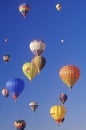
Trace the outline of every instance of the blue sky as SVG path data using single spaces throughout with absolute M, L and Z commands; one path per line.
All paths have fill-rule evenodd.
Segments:
M 12 1 L 12 0 L 7 1 L 5 0 L 1 0 L 0 3 L 0 92 L 4 86 L 5 87 L 6 82 L 11 78 L 15 78 L 17 77 L 23 79 L 25 83 L 25 88 L 21 95 L 20 95 L 15 103 L 10 95 L 6 100 L 2 95 L 2 92 L 0 95 L 0 109 L 1 107 L 0 116 L 0 129 L 3 130 L 7 129 L 12 130 L 16 130 L 13 124 L 15 120 L 20 119 L 24 119 L 27 124 L 25 130 L 55 130 L 59 129 L 62 130 L 66 129 L 66 130 L 70 129 L 71 130 L 75 129 L 82 130 L 80 129 L 86 130 L 86 120 L 85 122 L 86 114 L 86 101 L 85 103 L 86 95 L 86 86 L 85 88 L 86 82 L 85 74 L 86 66 L 86 35 L 85 37 L 86 31 L 86 1 L 76 0 L 77 1 L 72 0 L 72 1 L 68 0 L 64 1 L 50 0 L 42 1 L 44 0 L 36 0 L 34 1 L 30 0 L 24 1 L 26 0 L 16 0 Z M 46 64 L 41 73 L 34 78 L 31 82 L 26 78 L 22 71 L 22 66 L 25 62 L 29 62 L 34 56 L 29 48 L 29 43 L 36 39 L 41 39 L 45 41 L 46 45 L 46 49 L 42 55 L 46 58 Z M 67 86 L 60 80 L 59 75 L 59 71 L 61 67 L 68 64 L 72 64 L 78 66 L 80 70 L 81 75 L 79 80 L 74 86 L 71 93 Z M 57 104 L 60 104 L 58 98 L 58 93 L 66 93 L 68 96 L 68 101 L 64 104 L 66 108 L 67 112 L 65 118 L 65 120 L 61 126 L 58 126 L 56 122 L 52 119 L 49 113 L 50 107 Z M 18 10 L 18 6 L 24 2 L 28 2 L 31 8 L 30 14 L 29 12 L 25 19 Z M 37 101 L 39 105 L 36 111 L 33 113 L 29 107 L 29 101 Z M 10 54 L 11 58 L 9 62 L 5 63 L 2 59 L 3 54 Z M 62 10 L 58 12 L 55 7 L 57 3 L 62 3 Z M 5 43 L 4 40 L 7 36 L 8 40 L 8 43 Z M 64 39 L 64 44 L 61 44 L 59 40 Z

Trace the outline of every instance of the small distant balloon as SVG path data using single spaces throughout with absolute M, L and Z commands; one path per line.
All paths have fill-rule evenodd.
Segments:
M 61 4 L 56 4 L 56 8 L 59 12 L 60 11 L 62 7 Z
M 2 94 L 4 97 L 8 97 L 9 95 L 9 91 L 5 88 L 2 89 Z
M 8 38 L 5 38 L 4 41 L 6 44 L 8 42 Z
M 29 105 L 32 111 L 35 111 L 37 109 L 38 105 L 38 103 L 36 102 L 30 102 Z
M 30 7 L 27 3 L 23 3 L 19 5 L 19 11 L 22 15 L 23 16 L 25 17 L 28 13 L 30 11 Z
M 64 40 L 62 38 L 61 43 L 64 43 Z
M 68 98 L 68 96 L 66 94 L 62 93 L 58 96 L 60 97 L 58 97 L 62 104 L 64 104 Z
M 7 62 L 10 60 L 10 55 L 4 55 L 3 58 L 4 61 Z

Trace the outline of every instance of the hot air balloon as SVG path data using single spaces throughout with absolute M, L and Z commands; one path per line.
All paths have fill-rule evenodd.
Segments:
M 23 120 L 18 120 L 14 122 L 14 127 L 15 125 L 16 130 L 24 130 L 26 126 L 26 122 Z
M 8 42 L 8 38 L 5 38 L 4 41 L 6 44 Z
M 80 76 L 80 71 L 78 67 L 73 65 L 66 65 L 68 66 L 64 66 L 60 69 L 59 74 L 60 77 L 63 82 L 71 89 L 72 89 L 73 85 L 76 83 Z
M 62 93 L 61 93 L 58 98 L 60 99 L 58 100 L 62 101 L 60 102 L 64 104 L 65 102 L 68 98 L 68 96 L 66 94 Z
M 7 62 L 10 60 L 10 55 L 4 55 L 3 58 L 4 61 Z
M 30 101 L 29 106 L 33 112 L 34 111 L 37 109 L 38 105 L 38 103 L 36 102 L 31 102 Z
M 54 105 L 56 106 L 52 106 L 50 109 L 50 114 L 53 119 L 59 124 L 61 124 L 64 120 L 64 119 L 66 112 L 66 108 L 64 106 L 60 105 Z
M 38 73 L 36 68 L 33 66 L 31 62 L 27 62 L 22 66 L 22 70 L 26 77 L 31 81 L 37 74 Z
M 64 43 L 64 41 L 65 40 L 61 39 L 61 43 Z
M 37 55 L 41 55 L 44 50 L 45 50 L 46 46 L 45 42 L 42 40 L 33 40 L 30 44 L 29 46 L 31 51 L 32 51 L 33 54 L 37 56 Z
M 9 91 L 5 88 L 2 89 L 2 94 L 4 97 L 8 97 L 9 95 Z
M 28 13 L 30 10 L 30 6 L 26 3 L 21 4 L 19 6 L 19 10 L 23 17 L 24 16 L 25 17 Z
M 37 70 L 38 73 L 42 70 L 46 63 L 46 59 L 44 57 L 40 56 L 36 56 L 31 60 L 33 61 L 31 61 L 33 65 Z
M 15 78 L 8 80 L 6 84 L 6 88 L 7 88 L 9 92 L 12 96 L 12 97 L 15 101 L 24 89 L 25 85 L 25 84 L 23 80 L 19 78 Z
M 56 4 L 56 8 L 59 12 L 60 11 L 62 7 L 61 4 Z

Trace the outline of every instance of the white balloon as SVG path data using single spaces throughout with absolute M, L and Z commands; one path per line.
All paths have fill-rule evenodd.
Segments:
M 41 55 L 44 50 L 45 50 L 46 46 L 44 41 L 40 40 L 35 40 L 31 42 L 29 46 L 31 51 L 33 52 L 33 54 L 37 55 Z

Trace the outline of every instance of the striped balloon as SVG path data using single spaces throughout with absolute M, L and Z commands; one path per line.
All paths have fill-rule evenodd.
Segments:
M 64 120 L 64 119 L 66 112 L 66 108 L 64 106 L 60 105 L 54 105 L 56 106 L 52 106 L 50 109 L 50 114 L 53 119 L 59 124 L 61 124 Z
M 75 83 L 76 83 L 80 76 L 80 71 L 78 67 L 76 66 L 70 65 L 66 65 L 68 66 L 64 66 L 60 69 L 59 74 L 60 77 L 63 82 L 70 88 L 72 88 Z
M 43 69 L 46 63 L 46 59 L 44 57 L 40 56 L 36 56 L 31 60 L 33 61 L 31 61 L 33 65 L 36 69 L 38 73 Z
M 25 17 L 28 13 L 30 10 L 30 6 L 26 3 L 22 3 L 24 4 L 19 5 L 19 10 L 21 14 Z

